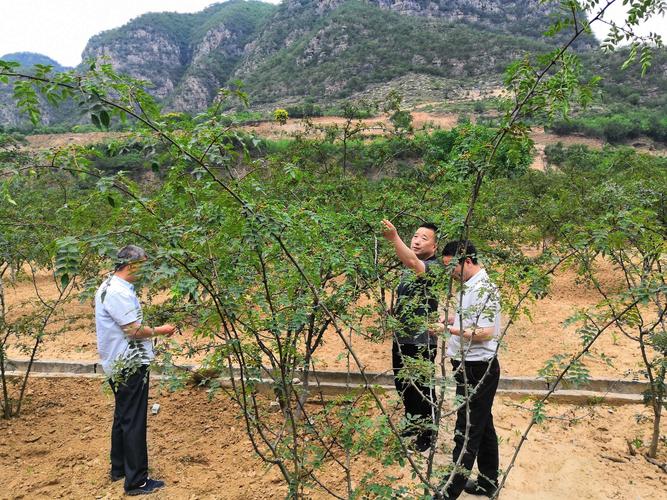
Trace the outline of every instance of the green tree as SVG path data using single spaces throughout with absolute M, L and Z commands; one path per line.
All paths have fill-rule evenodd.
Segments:
M 376 222 L 388 213 L 402 231 L 435 213 L 445 235 L 466 239 L 473 236 L 500 244 L 486 247 L 492 263 L 503 263 L 497 276 L 511 324 L 527 300 L 547 293 L 549 276 L 572 252 L 529 259 L 520 254 L 520 244 L 535 236 L 515 218 L 497 230 L 492 223 L 496 214 L 479 204 L 488 189 L 522 175 L 529 142 L 526 121 L 537 115 L 552 118 L 568 114 L 573 103 L 589 103 L 596 79 L 581 83 L 581 65 L 570 47 L 589 30 L 584 9 L 593 10 L 593 23 L 612 2 L 564 3 L 567 18 L 554 29 L 572 33 L 563 47 L 543 56 L 526 57 L 509 67 L 506 82 L 511 97 L 495 130 L 466 125 L 452 141 L 447 160 L 415 169 L 415 173 L 373 183 L 348 171 L 348 147 L 363 131 L 358 109 L 346 108 L 344 125 L 328 134 L 330 143 L 340 142 L 343 154 L 340 171 L 316 172 L 301 168 L 303 151 L 294 151 L 296 161 L 263 161 L 252 158 L 253 140 L 222 124 L 221 111 L 230 95 L 245 101 L 243 92 L 223 92 L 210 109 L 186 125 L 166 119 L 138 82 L 115 74 L 108 65 L 91 65 L 83 75 L 69 73 L 51 76 L 45 67 L 39 75 L 22 75 L 12 63 L 0 62 L 0 80 L 13 82 L 19 106 L 36 120 L 39 112 L 36 96 L 40 93 L 55 102 L 72 97 L 87 111 L 96 127 L 108 128 L 113 120 L 132 118 L 145 144 L 163 147 L 158 159 L 169 166 L 163 183 L 147 190 L 120 172 L 112 176 L 80 163 L 81 151 L 74 149 L 67 156 L 55 151 L 46 163 L 31 164 L 36 171 L 58 169 L 76 174 L 82 187 L 62 248 L 78 248 L 81 256 L 95 248 L 98 256 L 130 236 L 141 239 L 155 257 L 148 284 L 151 289 L 169 289 L 172 306 L 180 303 L 182 320 L 206 340 L 207 368 L 226 377 L 257 454 L 280 469 L 289 487 L 289 497 L 301 498 L 317 487 L 337 497 L 362 496 L 377 492 L 439 498 L 449 481 L 447 473 L 460 466 L 460 462 L 441 467 L 434 464 L 434 449 L 425 461 L 408 454 L 399 435 L 400 423 L 392 419 L 386 401 L 368 378 L 350 340 L 352 333 L 380 338 L 392 329 L 386 292 L 395 283 L 395 264 L 379 243 Z M 345 344 L 346 354 L 364 379 L 364 397 L 351 394 L 316 413 L 305 403 L 316 391 L 316 353 L 329 329 Z M 416 483 L 408 489 L 397 489 L 385 478 L 367 478 L 355 489 L 353 459 L 361 453 L 380 458 L 383 464 L 408 462 Z M 634 305 L 632 297 L 623 309 L 613 313 L 557 377 L 561 380 L 601 333 L 621 320 Z M 435 385 L 439 394 L 436 423 L 467 401 L 456 401 L 444 409 L 445 391 L 452 383 L 441 364 Z M 325 463 L 342 471 L 347 479 L 344 489 L 334 491 L 322 483 L 319 473 Z M 274 418 L 267 416 L 268 404 L 257 392 L 268 383 L 282 411 Z M 653 13 L 659 2 L 632 3 L 629 23 Z M 535 406 L 535 414 L 503 477 L 503 484 L 532 425 L 540 420 L 545 399 Z M 11 162 L 2 183 L 13 200 L 17 173 Z M 452 297 L 452 280 L 443 279 L 437 284 L 443 296 Z M 93 224 L 83 214 L 103 211 L 106 215 Z M 656 254 L 655 246 L 638 247 L 651 260 Z M 373 307 L 358 307 L 363 295 L 372 298 Z M 70 273 L 61 273 L 62 284 L 70 284 Z M 658 378 L 661 367 L 651 364 Z M 378 326 L 365 327 L 368 318 Z M 376 414 L 367 415 L 371 403 Z

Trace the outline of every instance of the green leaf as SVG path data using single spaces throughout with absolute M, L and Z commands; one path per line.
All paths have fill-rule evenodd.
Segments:
M 55 272 L 56 276 L 60 276 L 60 281 L 63 287 L 69 283 L 73 276 L 78 274 L 80 257 L 79 248 L 79 243 L 77 239 L 70 236 L 56 239 L 56 253 Z
M 108 129 L 110 124 L 110 117 L 109 113 L 105 110 L 101 110 L 99 114 L 99 118 L 101 123 L 105 129 Z
M 99 129 L 102 130 L 102 127 L 100 119 L 97 115 L 93 114 L 90 115 L 92 123 Z

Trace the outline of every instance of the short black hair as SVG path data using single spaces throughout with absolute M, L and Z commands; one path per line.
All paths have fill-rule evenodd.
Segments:
M 438 228 L 434 223 L 430 222 L 424 222 L 419 225 L 418 228 L 426 228 L 431 230 L 434 232 L 436 243 L 438 240 Z
M 468 240 L 454 240 L 446 243 L 441 254 L 443 257 L 448 256 L 453 257 L 458 256 L 459 263 L 462 263 L 466 258 L 470 258 L 473 264 L 477 264 L 477 250 L 474 244 Z

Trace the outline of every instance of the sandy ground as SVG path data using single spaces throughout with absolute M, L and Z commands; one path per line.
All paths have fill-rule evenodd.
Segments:
M 293 138 L 298 135 L 321 136 L 323 127 L 334 125 L 343 126 L 346 121 L 342 117 L 325 117 L 311 118 L 312 128 L 299 119 L 291 119 L 284 125 L 268 121 L 253 125 L 247 125 L 240 128 L 256 135 L 276 140 Z M 128 134 L 113 132 L 95 132 L 91 133 L 75 133 L 44 135 L 33 135 L 26 138 L 30 149 L 38 150 L 65 146 L 93 144 L 119 138 Z M 546 133 L 542 127 L 535 127 L 530 134 L 534 142 L 535 154 L 531 168 L 542 171 L 548 166 L 545 151 L 546 146 L 560 142 L 567 146 L 575 144 L 583 144 L 596 149 L 602 148 L 605 142 L 599 139 L 585 137 L 577 135 L 566 135 L 562 136 Z M 451 129 L 457 125 L 458 115 L 453 113 L 430 113 L 416 110 L 412 112 L 414 129 L 431 128 Z M 365 128 L 364 135 L 383 135 L 388 125 L 387 117 L 381 116 L 375 118 L 360 120 Z M 665 156 L 667 152 L 666 148 L 656 148 L 648 138 L 645 142 L 638 141 L 634 147 L 640 152 Z
M 284 125 L 268 121 L 253 125 L 247 125 L 240 128 L 256 135 L 272 139 L 288 139 L 303 134 L 314 136 L 321 135 L 324 127 L 334 125 L 343 126 L 345 122 L 344 118 L 327 116 L 311 118 L 312 128 L 306 126 L 304 121 L 299 119 L 291 119 Z M 95 132 L 91 133 L 75 133 L 27 136 L 28 148 L 38 150 L 73 145 L 93 144 L 119 138 L 128 134 L 115 132 Z M 603 140 L 575 135 L 560 136 L 546 133 L 542 127 L 535 127 L 531 133 L 535 146 L 535 156 L 530 168 L 544 170 L 547 166 L 545 147 L 560 142 L 567 146 L 575 144 L 582 144 L 598 149 L 604 146 Z M 458 115 L 453 113 L 430 113 L 416 110 L 412 112 L 414 129 L 431 128 L 451 129 L 457 125 Z M 364 135 L 382 135 L 389 124 L 386 116 L 360 120 L 366 129 Z M 650 139 L 646 143 L 638 142 L 634 148 L 642 152 L 664 156 L 667 152 L 664 148 L 656 148 Z
M 76 146 L 95 144 L 121 138 L 128 135 L 128 133 L 122 132 L 91 132 L 83 133 L 69 132 L 71 133 L 53 134 L 40 134 L 30 135 L 26 137 L 29 149 L 39 150 L 72 145 L 78 145 Z
M 547 298 L 530 304 L 531 318 L 524 316 L 509 328 L 500 351 L 500 359 L 503 374 L 511 376 L 535 376 L 549 358 L 560 353 L 577 353 L 582 342 L 575 332 L 575 326 L 564 328 L 561 323 L 577 310 L 596 303 L 596 292 L 577 282 L 576 273 L 568 270 L 556 274 L 551 295 Z M 65 333 L 46 338 L 40 349 L 38 357 L 42 359 L 97 360 L 96 339 L 94 332 L 92 302 L 80 303 L 76 300 L 65 306 L 65 314 L 80 317 Z M 642 364 L 636 343 L 613 329 L 609 329 L 596 343 L 586 362 L 592 376 L 617 379 L 631 379 Z M 371 342 L 358 335 L 351 338 L 353 348 L 369 371 L 374 372 L 388 371 L 391 367 L 391 341 Z M 347 370 L 347 358 L 344 343 L 331 328 L 325 335 L 325 341 L 316 353 L 316 367 L 323 370 Z M 7 301 L 13 308 L 34 297 L 34 289 L 26 282 L 20 282 L 14 287 L 6 286 Z M 52 282 L 47 275 L 40 275 L 38 285 L 44 297 L 53 297 L 55 290 Z M 194 342 L 192 332 L 186 330 L 183 335 L 174 337 L 178 343 Z M 9 350 L 10 356 L 24 358 L 26 354 L 14 348 Z M 182 363 L 196 363 L 200 358 L 178 358 Z M 602 353 L 612 361 L 612 367 L 598 357 Z M 611 269 L 604 273 L 610 281 L 614 275 Z
M 104 391 L 100 379 L 55 379 L 41 378 L 32 380 L 22 418 L 9 421 L 0 420 L 0 462 L 0 499 L 67 498 L 113 499 L 122 497 L 122 481 L 111 483 L 108 477 L 108 443 L 113 407 L 113 397 Z M 555 417 L 579 417 L 575 423 L 555 418 L 533 428 L 510 475 L 500 499 L 667 499 L 667 476 L 638 454 L 631 456 L 626 439 L 649 439 L 650 423 L 637 424 L 636 414 L 647 414 L 642 406 L 611 407 L 602 405 L 581 407 L 551 404 L 548 412 Z M 162 408 L 157 416 L 150 415 L 148 436 L 151 476 L 167 481 L 167 488 L 151 497 L 158 499 L 265 499 L 284 498 L 286 490 L 276 467 L 267 467 L 253 452 L 236 409 L 226 395 L 219 393 L 211 402 L 203 389 L 188 389 L 171 395 L 153 382 L 149 406 L 158 401 Z M 506 468 L 514 449 L 530 418 L 528 412 L 517 408 L 518 401 L 498 398 L 495 407 L 495 422 L 501 441 L 501 468 Z M 354 460 L 355 477 L 373 471 L 379 478 L 392 473 L 402 485 L 410 482 L 410 469 L 395 466 L 385 470 L 368 458 Z M 343 491 L 343 477 L 339 470 L 326 469 L 327 486 Z M 435 462 L 447 463 L 449 434 L 443 432 Z M 659 459 L 667 460 L 667 448 L 663 446 Z M 328 498 L 323 493 L 314 493 L 310 498 Z M 482 498 L 462 494 L 461 499 Z
M 289 121 L 284 125 L 280 125 L 274 122 L 263 122 L 257 125 L 243 127 L 248 131 L 264 137 L 277 138 L 288 138 L 308 130 L 303 120 L 294 119 Z M 437 128 L 450 129 L 457 125 L 458 114 L 434 114 L 417 111 L 412 112 L 413 123 L 414 129 L 431 128 Z M 363 131 L 365 135 L 380 135 L 384 133 L 384 127 L 390 126 L 386 115 L 372 118 L 352 121 L 354 127 L 359 122 L 368 130 Z M 326 117 L 315 117 L 310 120 L 314 127 L 313 132 L 317 131 L 318 127 L 322 127 L 336 125 L 340 127 L 347 121 L 341 117 L 324 116 Z

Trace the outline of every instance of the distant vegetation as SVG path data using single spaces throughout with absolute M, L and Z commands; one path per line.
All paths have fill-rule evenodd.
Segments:
M 378 7 L 376 2 L 347 1 L 332 10 L 313 1 L 293 2 L 289 8 L 253 1 L 230 0 L 193 14 L 153 13 L 140 16 L 124 26 L 98 34 L 89 41 L 88 54 L 104 48 L 125 65 L 121 71 L 171 85 L 162 102 L 166 109 L 179 109 L 175 100 L 188 93 L 188 81 L 195 80 L 202 110 L 220 87 L 230 86 L 240 76 L 252 100 L 253 116 L 237 117 L 240 122 L 269 118 L 273 108 L 285 108 L 291 118 L 341 114 L 343 102 L 363 95 L 382 100 L 392 85 L 407 81 L 411 88 L 403 92 L 407 103 L 430 101 L 432 110 L 476 115 L 479 121 L 492 120 L 502 106 L 496 97 L 464 101 L 467 91 L 499 85 L 508 64 L 526 54 L 547 51 L 555 42 L 542 36 L 551 20 L 528 2 L 504 3 L 517 8 L 516 15 L 508 16 L 503 8 L 480 10 L 470 1 L 437 2 L 437 11 L 444 18 L 400 14 Z M 600 91 L 588 109 L 575 109 L 570 120 L 550 123 L 550 131 L 561 134 L 577 133 L 618 144 L 644 137 L 665 144 L 667 105 L 667 50 L 656 50 L 652 66 L 642 78 L 635 67 L 618 71 L 628 50 L 610 54 L 586 50 L 596 42 L 587 35 L 578 46 L 587 77 L 601 74 Z M 44 113 L 47 125 L 36 128 L 11 116 L 8 106 L 0 112 L 0 130 L 27 132 L 61 132 L 73 130 L 89 118 L 66 106 Z M 171 65 L 151 60 L 150 44 L 165 38 L 179 48 L 178 60 Z M 10 55 L 24 65 L 56 63 L 39 55 L 23 53 Z M 193 62 L 194 52 L 226 30 L 223 43 Z M 0 86 L 0 105 L 11 102 L 11 89 Z M 436 2 L 417 2 L 419 8 L 433 8 Z M 455 11 L 465 16 L 454 23 L 449 16 Z M 534 116 L 532 124 L 545 124 L 542 117 Z M 199 109 L 184 109 L 194 116 Z M 179 106 L 195 105 L 185 100 Z M 151 41 L 150 34 L 161 35 Z
M 667 115 L 665 109 L 653 110 L 639 108 L 615 113 L 604 113 L 585 115 L 566 121 L 557 121 L 549 127 L 550 131 L 560 135 L 578 133 L 586 136 L 599 138 L 611 143 L 624 143 L 642 137 L 646 137 L 663 144 L 667 144 Z
M 586 136 L 599 138 L 614 144 L 624 143 L 644 136 L 662 144 L 667 144 L 667 72 L 667 51 L 663 49 L 654 51 L 652 66 L 643 77 L 635 65 L 624 71 L 618 69 L 629 52 L 626 48 L 610 54 L 592 53 L 586 55 L 585 59 L 588 75 L 599 74 L 604 76 L 600 83 L 600 95 L 591 108 L 577 114 L 567 121 L 561 120 L 552 124 L 549 129 L 558 134 L 580 133 Z
M 318 101 L 334 98 L 345 98 L 363 90 L 372 84 L 386 82 L 410 73 L 421 73 L 440 77 L 471 81 L 498 78 L 508 63 L 519 55 L 528 51 L 543 51 L 547 44 L 534 39 L 486 31 L 464 24 L 453 24 L 443 20 L 400 15 L 358 2 L 348 2 L 326 17 L 314 19 L 311 26 L 295 26 L 277 23 L 267 27 L 259 41 L 269 45 L 268 39 L 278 41 L 285 37 L 284 30 L 293 29 L 301 35 L 288 46 L 270 55 L 244 77 L 255 102 L 271 101 L 283 96 L 307 96 Z M 298 17 L 293 23 L 302 21 Z
M 64 71 L 69 68 L 63 66 L 58 62 L 49 57 L 42 54 L 30 52 L 15 52 L 17 53 L 12 53 L 1 56 L 0 59 L 7 61 L 19 62 L 24 68 L 30 68 L 36 64 L 52 66 L 56 72 Z

